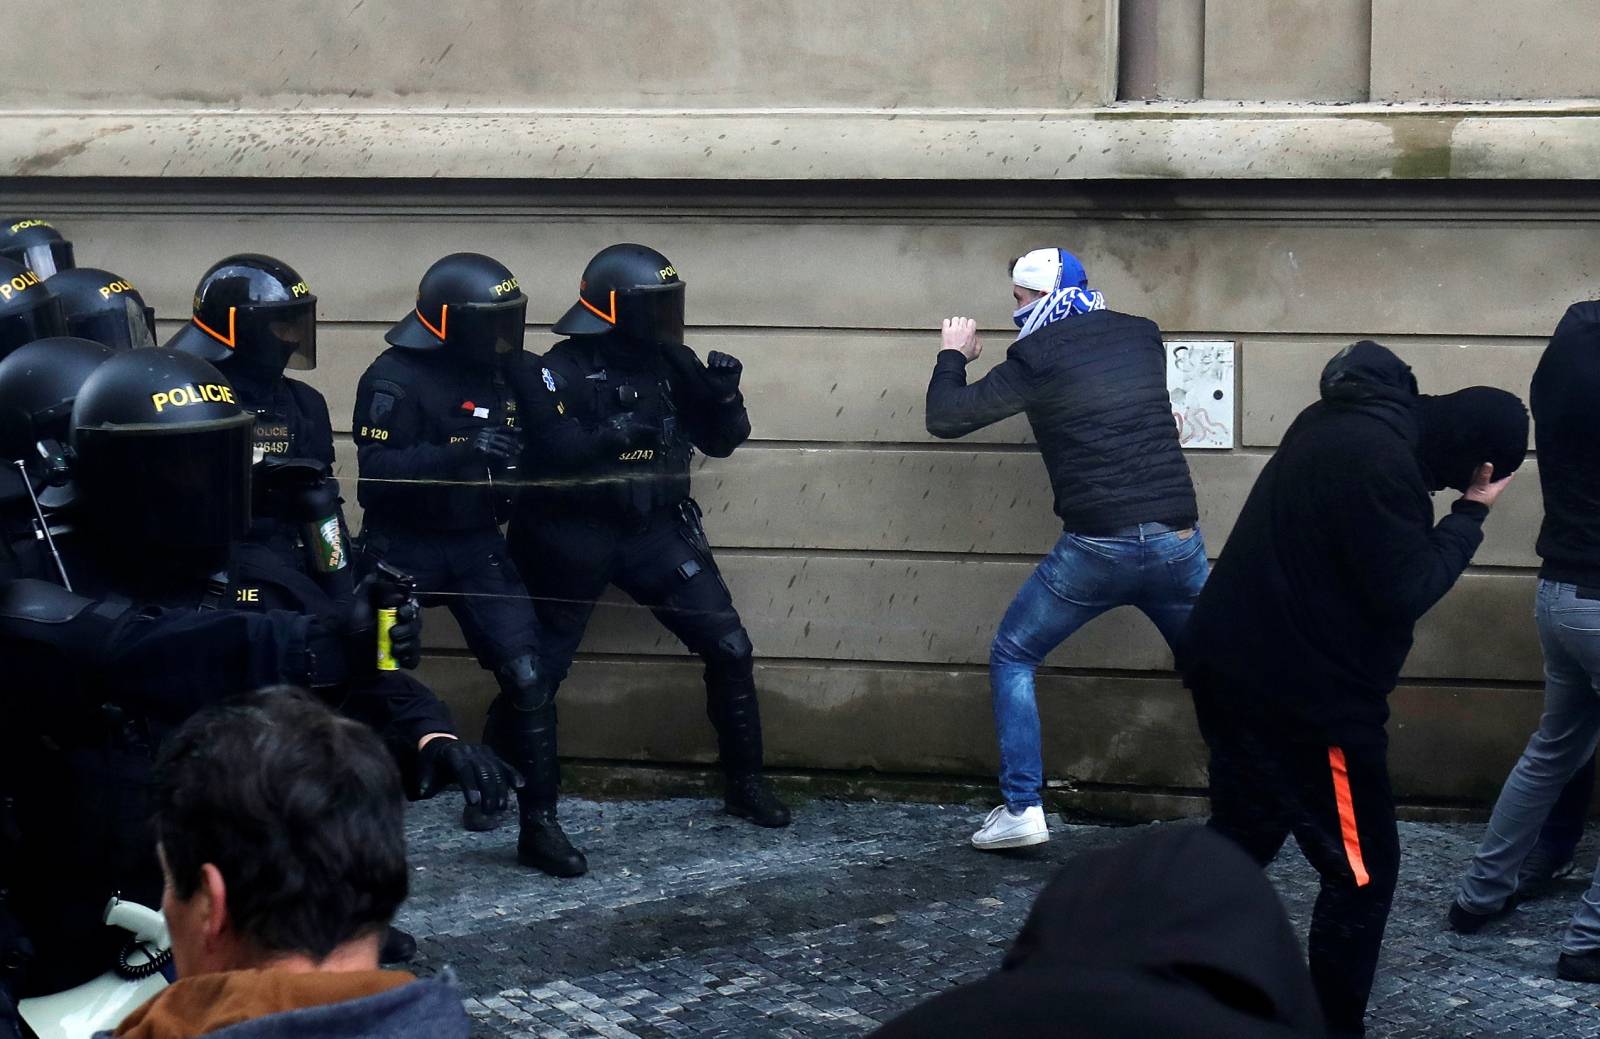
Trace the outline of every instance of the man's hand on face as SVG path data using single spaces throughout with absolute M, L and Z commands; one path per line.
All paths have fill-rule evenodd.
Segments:
M 1491 509 L 1500 495 L 1515 477 L 1515 472 L 1499 480 L 1493 480 L 1493 464 L 1483 463 L 1475 472 L 1472 482 L 1464 496 L 1466 500 L 1482 504 Z
M 957 350 L 969 362 L 977 359 L 981 353 L 981 344 L 977 336 L 977 324 L 974 319 L 963 317 L 951 317 L 943 321 L 941 327 L 942 344 L 941 349 Z

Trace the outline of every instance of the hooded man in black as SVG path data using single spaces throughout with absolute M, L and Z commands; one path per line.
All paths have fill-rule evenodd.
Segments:
M 1225 1036 L 1235 1039 L 1282 1039 L 1323 1036 L 1321 1016 L 1293 930 L 1269 882 L 1235 846 L 1200 827 L 1158 829 L 1112 848 L 1085 853 L 1068 863 L 1040 895 L 998 972 L 923 1003 L 872 1034 L 872 1039 L 939 1039 L 1023 1039 L 1044 1035 L 1064 1039 L 1184 1039 Z
M 1479 386 L 1441 397 L 1419 396 L 1411 370 L 1385 347 L 1364 340 L 1337 354 L 1321 373 L 1321 400 L 1301 412 L 1257 481 L 1184 633 L 1177 658 L 1210 750 L 1211 827 L 1235 839 L 1262 865 L 1270 862 L 1291 832 L 1323 880 L 1310 931 L 1310 969 L 1333 1033 L 1359 1036 L 1398 870 L 1399 848 L 1386 762 L 1387 699 L 1412 644 L 1414 624 L 1453 586 L 1482 540 L 1481 523 L 1527 452 L 1528 418 L 1520 401 L 1506 392 Z M 1430 493 L 1449 486 L 1464 493 L 1436 526 Z

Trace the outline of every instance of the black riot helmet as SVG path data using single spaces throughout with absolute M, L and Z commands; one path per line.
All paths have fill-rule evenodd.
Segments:
M 120 351 L 91 373 L 76 397 L 71 420 L 74 477 L 82 506 L 78 525 L 104 548 L 111 548 L 135 566 L 141 555 L 190 563 L 194 572 L 210 572 L 225 563 L 230 544 L 247 531 L 251 513 L 251 475 L 254 415 L 240 407 L 231 386 L 216 368 L 200 359 L 171 349 Z
M 424 351 L 447 351 L 473 365 L 485 367 L 502 364 L 522 351 L 525 331 L 527 300 L 514 275 L 505 266 L 490 257 L 474 253 L 453 253 L 434 263 L 421 279 L 415 308 L 389 330 L 384 338 L 393 346 Z
M 68 465 L 64 449 L 70 439 L 70 414 L 81 386 L 99 365 L 119 352 L 104 344 L 74 337 L 52 337 L 24 344 L 0 362 L 0 463 L 9 468 L 18 460 L 24 461 L 35 482 L 52 484 L 39 497 L 46 507 L 59 507 L 72 501 L 71 489 L 67 486 Z
M 69 335 L 98 342 L 121 349 L 152 347 L 156 345 L 155 314 L 131 282 L 107 271 L 93 268 L 75 268 L 60 272 L 50 280 L 49 288 L 61 301 Z
M 53 226 L 44 220 L 28 218 L 11 218 L 0 222 L 0 258 L 8 259 L 35 271 L 42 278 L 49 278 L 61 271 L 75 267 L 72 243 L 63 238 Z
M 0 259 L 0 360 L 19 346 L 37 339 L 64 335 L 66 330 L 60 301 L 36 272 L 10 260 Z
M 659 252 L 638 244 L 617 244 L 600 251 L 588 264 L 581 278 L 579 299 L 553 327 L 556 334 L 570 336 L 600 335 L 614 332 L 637 343 L 682 345 L 684 339 L 685 287 L 672 263 Z
M 240 254 L 223 259 L 208 269 L 195 289 L 192 320 L 164 345 L 243 375 L 254 375 L 258 381 L 276 381 L 286 368 L 311 370 L 316 364 L 316 298 L 300 275 L 285 263 L 266 255 Z

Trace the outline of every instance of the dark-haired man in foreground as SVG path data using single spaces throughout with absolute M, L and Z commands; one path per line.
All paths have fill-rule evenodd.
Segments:
M 470 1023 L 449 981 L 378 969 L 380 938 L 408 891 L 402 788 L 396 765 L 377 736 L 358 722 L 340 717 L 301 692 L 284 689 L 265 691 L 195 715 L 167 741 L 158 766 L 156 830 L 165 883 L 162 907 L 169 926 L 178 981 L 130 1015 L 111 1035 L 133 1039 L 173 1039 L 203 1035 L 229 1039 L 342 1039 L 359 1036 L 467 1037 Z

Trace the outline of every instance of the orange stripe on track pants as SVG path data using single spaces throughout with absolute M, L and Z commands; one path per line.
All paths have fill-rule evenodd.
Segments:
M 1345 755 L 1341 747 L 1329 747 L 1329 759 L 1345 854 L 1357 886 L 1364 887 L 1370 883 L 1370 878 L 1364 865 Z

